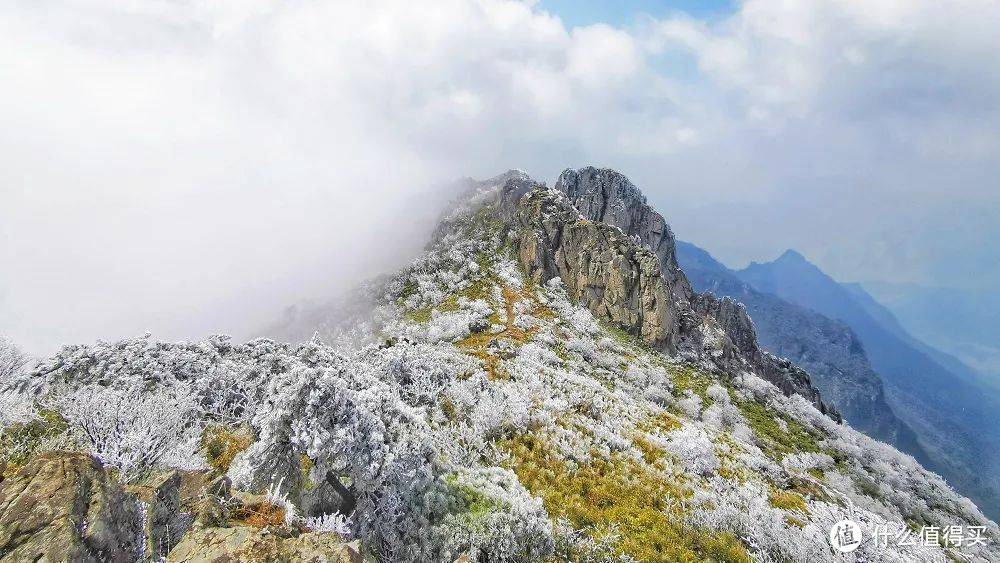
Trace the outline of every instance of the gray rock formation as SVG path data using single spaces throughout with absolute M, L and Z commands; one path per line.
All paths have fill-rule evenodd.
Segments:
M 516 218 L 517 245 L 521 263 L 530 277 L 538 284 L 555 277 L 561 278 L 571 296 L 591 309 L 596 315 L 620 326 L 653 347 L 676 353 L 679 343 L 679 316 L 681 309 L 671 303 L 669 288 L 661 274 L 659 262 L 652 252 L 635 244 L 618 229 L 582 218 L 566 199 L 547 189 L 534 189 L 521 198 L 515 213 L 511 213 L 511 205 L 520 185 L 508 184 L 509 188 L 501 192 L 502 212 Z
M 695 293 L 676 259 L 676 241 L 663 216 L 650 206 L 642 192 L 618 171 L 588 167 L 577 170 L 566 170 L 560 175 L 555 189 L 565 194 L 584 217 L 612 225 L 653 252 L 659 259 L 661 274 L 673 299 L 673 305 L 681 310 L 688 308 L 696 313 L 695 323 L 702 318 L 711 318 L 728 338 L 723 342 L 718 360 L 729 371 L 734 372 L 744 368 L 745 364 L 780 388 L 787 394 L 800 394 L 824 410 L 830 410 L 822 402 L 816 389 L 811 386 L 808 375 L 791 363 L 764 352 L 758 344 L 754 325 L 742 305 L 730 299 Z M 688 326 L 687 334 L 695 337 L 701 334 L 696 326 Z
M 661 267 L 661 272 L 674 298 L 678 302 L 691 299 L 693 292 L 676 259 L 675 239 L 663 216 L 647 204 L 646 197 L 626 177 L 614 170 L 586 167 L 578 170 L 566 169 L 558 178 L 555 188 L 566 195 L 583 216 L 593 221 L 605 223 L 619 228 L 627 235 L 636 237 L 658 257 Z
M 698 358 L 711 357 L 720 370 L 733 374 L 750 369 L 778 386 L 785 394 L 799 394 L 838 420 L 836 411 L 824 404 L 806 373 L 789 362 L 766 353 L 758 346 L 753 324 L 742 305 L 730 299 L 696 294 L 676 261 L 674 237 L 662 216 L 650 207 L 639 190 L 616 171 L 589 168 L 562 173 L 554 191 L 534 183 L 524 175 L 508 176 L 497 197 L 500 216 L 514 228 L 520 264 L 537 284 L 559 276 L 570 295 L 601 318 L 618 325 L 656 349 Z
M 180 499 L 181 475 L 175 470 L 153 474 L 139 485 L 128 487 L 128 491 L 136 496 L 143 503 L 144 511 L 142 522 L 145 548 L 145 559 L 149 561 L 161 561 L 178 542 L 189 526 L 188 520 L 180 512 Z

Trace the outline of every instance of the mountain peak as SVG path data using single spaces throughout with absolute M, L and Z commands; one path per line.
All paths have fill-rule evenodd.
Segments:
M 640 189 L 636 186 L 623 174 L 616 170 L 608 168 L 597 168 L 588 166 L 578 169 L 566 169 L 560 175 L 557 181 L 556 188 L 565 193 L 571 200 L 594 193 L 602 193 L 605 200 L 610 199 L 619 200 L 624 206 L 639 205 L 645 205 L 647 201 L 645 196 Z
M 801 253 L 793 249 L 787 249 L 780 256 L 769 262 L 753 262 L 742 271 L 749 274 L 771 272 L 772 274 L 779 271 L 794 272 L 798 276 L 804 276 L 809 279 L 820 280 L 824 283 L 837 284 L 830 277 Z
M 793 249 L 787 249 L 773 262 L 792 263 L 797 263 L 812 264 L 800 253 Z
M 565 169 L 556 181 L 555 190 L 564 194 L 583 217 L 592 221 L 605 223 L 614 226 L 630 237 L 637 237 L 648 248 L 656 254 L 673 294 L 680 300 L 690 300 L 690 287 L 677 265 L 676 258 L 675 239 L 663 216 L 649 205 L 645 196 L 628 178 L 618 171 L 606 168 L 585 167 L 578 169 Z

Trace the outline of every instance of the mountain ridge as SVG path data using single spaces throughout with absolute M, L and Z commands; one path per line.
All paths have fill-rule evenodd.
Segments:
M 155 548 L 169 559 L 294 559 L 318 547 L 356 561 L 505 563 L 567 561 L 610 563 L 843 561 L 830 544 L 830 530 L 845 519 L 853 520 L 867 539 L 921 527 L 960 525 L 978 530 L 983 544 L 862 542 L 853 555 L 866 560 L 946 562 L 954 558 L 999 562 L 1000 526 L 911 457 L 850 427 L 823 404 L 803 369 L 759 349 L 752 320 L 735 300 L 693 292 L 682 270 L 667 262 L 671 244 L 654 211 L 632 195 L 625 178 L 611 170 L 581 169 L 572 198 L 516 172 L 482 182 L 465 182 L 424 251 L 405 268 L 362 285 L 360 301 L 340 319 L 337 306 L 300 314 L 279 326 L 312 337 L 298 344 L 259 339 L 239 344 L 222 335 L 197 342 L 166 343 L 142 338 L 67 347 L 23 374 L 24 383 L 3 390 L 2 439 L 23 439 L 16 450 L 0 449 L 12 479 L 0 480 L 0 501 L 30 482 L 64 488 L 74 479 L 51 469 L 75 460 L 91 481 L 111 484 L 81 494 L 113 509 L 87 520 L 89 536 L 106 547 L 105 560 L 133 560 Z M 40 522 L 66 542 L 45 542 L 41 533 L 0 534 L 0 550 L 26 555 L 47 544 L 51 560 L 73 559 L 81 528 L 52 521 L 52 514 L 78 515 L 77 503 L 53 513 L 44 502 L 0 503 L 0 520 Z M 132 494 L 156 500 L 146 524 L 124 516 L 140 512 Z M 600 223 L 581 213 L 580 208 L 602 214 Z M 50 451 L 53 444 L 83 452 Z
M 786 357 L 805 368 L 813 377 L 813 381 L 826 399 L 834 404 L 851 424 L 877 439 L 891 443 L 925 463 L 928 456 L 919 445 L 912 430 L 897 418 L 885 401 L 882 381 L 872 369 L 858 337 L 848 326 L 825 317 L 813 311 L 788 302 L 774 295 L 758 291 L 702 249 L 688 242 L 678 241 L 678 260 L 697 291 L 714 293 L 731 297 L 744 303 L 755 323 L 762 345 L 774 354 Z M 805 260 L 799 253 L 795 260 Z
M 970 289 L 948 286 L 932 286 L 866 281 L 861 284 L 867 292 L 877 297 L 880 302 L 886 305 L 907 329 L 917 338 L 960 359 L 962 363 L 971 367 L 984 376 L 986 383 L 995 387 L 1000 386 L 1000 330 L 1000 298 L 993 292 L 986 289 Z
M 802 260 L 755 263 L 734 273 L 752 286 L 845 323 L 859 335 L 874 369 L 886 383 L 887 399 L 896 414 L 917 432 L 921 446 L 930 456 L 935 468 L 947 474 L 978 500 L 992 514 L 1000 514 L 1000 457 L 994 453 L 1000 446 L 1000 396 L 976 384 L 971 373 L 955 374 L 935 359 L 936 354 L 908 334 L 889 311 L 877 304 L 866 291 L 858 301 L 858 290 L 842 285 L 804 258 Z M 980 469 L 985 460 L 993 470 L 984 473 Z
M 652 251 L 659 262 L 662 277 L 667 283 L 674 308 L 686 308 L 716 321 L 730 341 L 733 349 L 724 351 L 723 356 L 727 361 L 725 368 L 731 370 L 740 369 L 730 361 L 735 356 L 740 356 L 772 383 L 787 392 L 804 396 L 825 413 L 829 413 L 836 420 L 840 419 L 839 413 L 823 402 L 815 388 L 810 384 L 808 375 L 787 361 L 768 354 L 759 347 L 753 323 L 741 304 L 725 297 L 718 299 L 713 296 L 695 293 L 677 261 L 675 239 L 663 216 L 648 205 L 640 190 L 621 174 L 615 170 L 587 167 L 577 170 L 567 170 L 560 175 L 553 190 L 566 196 L 572 205 L 585 219 L 610 225 Z M 688 320 L 688 333 L 698 333 L 692 326 L 699 322 Z

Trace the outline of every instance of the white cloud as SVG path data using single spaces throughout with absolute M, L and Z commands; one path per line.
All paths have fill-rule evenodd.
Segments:
M 980 213 L 996 204 L 1000 81 L 997 7 L 990 2 L 745 2 L 732 17 L 708 23 L 677 17 L 624 29 L 601 25 L 570 29 L 529 2 L 446 0 L 431 7 L 411 2 L 156 1 L 66 0 L 58 3 L 12 2 L 0 7 L 0 183 L 0 261 L 8 266 L 0 278 L 0 319 L 8 333 L 38 351 L 60 342 L 117 336 L 149 328 L 170 338 L 220 330 L 244 333 L 285 303 L 330 293 L 351 279 L 386 265 L 377 256 L 389 245 L 405 254 L 418 246 L 397 215 L 428 199 L 417 192 L 434 180 L 521 167 L 549 182 L 564 166 L 614 165 L 632 176 L 664 210 L 681 236 L 703 242 L 729 260 L 748 259 L 795 245 L 843 277 L 925 277 L 939 272 L 943 245 L 873 255 L 865 238 L 909 231 L 911 223 L 932 217 L 942 199 L 963 201 Z M 965 247 L 997 232 L 953 229 L 946 235 Z M 917 230 L 915 240 L 926 241 L 930 229 Z M 982 261 L 985 250 L 963 258 Z
M 703 91 L 726 101 L 717 108 L 731 113 L 715 132 L 715 143 L 724 135 L 763 172 L 761 179 L 741 183 L 757 196 L 758 211 L 729 220 L 751 236 L 733 236 L 733 232 L 701 230 L 729 261 L 777 254 L 779 245 L 799 247 L 841 277 L 930 281 L 961 284 L 998 283 L 998 253 L 983 241 L 995 240 L 1000 231 L 981 222 L 960 219 L 1000 212 L 995 182 L 1000 145 L 1000 68 L 988 62 L 1000 56 L 1000 4 L 977 0 L 959 2 L 842 0 L 794 2 L 749 0 L 730 18 L 711 24 L 681 18 L 658 22 L 651 30 L 660 49 L 683 48 L 698 62 Z M 728 177 L 718 189 L 724 201 L 741 182 Z M 698 224 L 679 214 L 680 233 L 698 231 Z M 891 241 L 901 248 L 876 255 L 871 249 Z M 718 144 L 708 143 L 708 150 L 724 158 Z

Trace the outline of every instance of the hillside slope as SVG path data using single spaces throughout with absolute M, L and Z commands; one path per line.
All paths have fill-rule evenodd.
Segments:
M 66 421 L 59 443 L 93 451 L 123 479 L 137 478 L 154 467 L 196 468 L 210 454 L 209 477 L 228 476 L 234 494 L 256 507 L 252 520 L 217 511 L 202 517 L 168 557 L 190 556 L 194 537 L 216 538 L 283 514 L 290 527 L 271 526 L 267 537 L 316 539 L 317 532 L 356 540 L 366 559 L 384 561 L 609 561 L 843 561 L 826 540 L 833 524 L 846 518 L 858 521 L 868 538 L 852 555 L 872 561 L 947 561 L 952 558 L 998 561 L 999 527 L 911 458 L 836 421 L 802 370 L 759 349 L 746 311 L 731 300 L 695 294 L 667 250 L 672 242 L 645 246 L 670 231 L 644 228 L 654 218 L 639 200 L 618 198 L 633 186 L 613 171 L 587 172 L 614 213 L 597 222 L 574 207 L 595 191 L 560 193 L 515 172 L 475 185 L 449 210 L 426 253 L 404 270 L 365 287 L 375 308 L 348 321 L 323 323 L 324 340 L 290 345 L 262 339 L 239 345 L 220 337 L 197 343 L 159 344 L 147 338 L 66 348 L 12 388 L 34 391 Z M 872 540 L 876 527 L 899 533 L 920 524 L 978 526 L 985 545 L 899 545 Z M 130 413 L 142 413 L 142 437 L 110 449 L 98 437 Z M 197 452 L 208 431 L 248 437 Z M 13 436 L 20 427 L 7 421 L 4 432 Z M 124 393 L 128 402 L 103 400 Z M 97 409 L 106 404 L 142 407 Z
M 881 375 L 887 387 L 887 399 L 896 414 L 916 431 L 922 447 L 931 457 L 933 467 L 976 501 L 989 514 L 1000 516 L 1000 394 L 976 383 L 974 375 L 969 373 L 956 374 L 938 362 L 900 326 L 888 311 L 878 305 L 865 293 L 859 301 L 856 292 L 844 287 L 794 251 L 788 251 L 773 262 L 752 264 L 736 274 L 744 281 L 762 291 L 772 293 L 801 306 L 809 308 L 849 325 L 859 336 L 876 372 Z
M 835 405 L 853 427 L 879 440 L 889 443 L 914 456 L 924 464 L 928 461 L 912 430 L 896 416 L 886 401 L 883 383 L 873 370 L 857 335 L 845 324 L 828 318 L 812 310 L 788 302 L 775 295 L 759 291 L 716 260 L 707 252 L 688 242 L 678 242 L 678 260 L 696 290 L 730 297 L 744 304 L 753 320 L 762 346 L 776 355 L 788 358 L 808 371 L 825 400 Z

